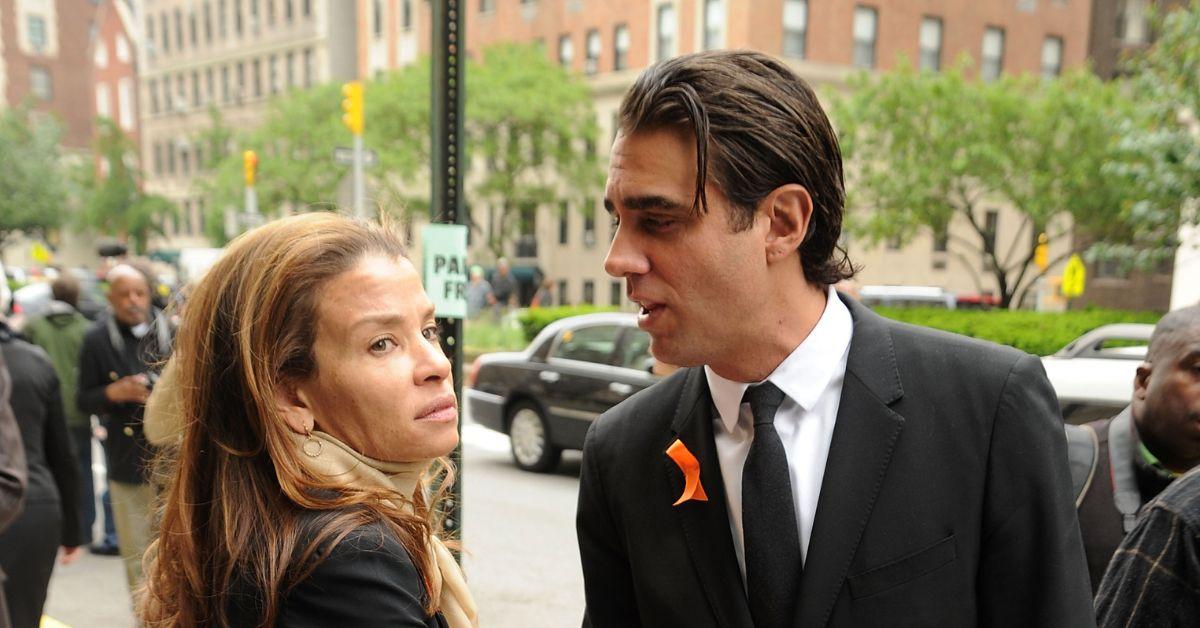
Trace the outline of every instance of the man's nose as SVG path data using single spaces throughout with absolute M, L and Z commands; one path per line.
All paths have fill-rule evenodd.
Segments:
M 628 233 L 625 226 L 619 225 L 611 243 L 604 262 L 605 271 L 611 276 L 616 277 L 645 274 L 649 269 L 649 262 L 637 240 L 632 234 Z

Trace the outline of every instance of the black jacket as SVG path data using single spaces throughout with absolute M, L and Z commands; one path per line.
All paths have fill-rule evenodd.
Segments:
M 1089 627 L 1095 625 L 1085 562 L 1074 507 L 1057 400 L 1038 359 L 1013 349 L 885 320 L 854 301 L 847 304 L 855 323 L 842 393 L 800 585 L 795 626 L 1004 626 Z M 590 428 L 584 448 L 577 522 L 587 605 L 585 623 L 598 628 L 676 626 L 741 628 L 753 624 L 732 543 L 724 489 L 714 443 L 712 402 L 702 368 L 684 369 L 605 413 Z M 683 475 L 664 451 L 679 438 L 701 463 L 700 479 L 709 499 L 672 506 L 684 489 Z
M 143 433 L 143 404 L 129 403 L 110 403 L 105 395 L 105 387 L 123 377 L 140 373 L 155 374 L 159 371 L 158 363 L 170 352 L 170 334 L 159 333 L 157 325 L 166 319 L 157 315 L 151 329 L 141 340 L 135 337 L 129 327 L 119 324 L 109 313 L 91 325 L 85 334 L 81 352 L 76 402 L 82 412 L 99 416 L 108 433 L 105 448 L 109 479 L 130 484 L 146 483 L 154 453 Z
M 3 358 L 3 352 L 0 352 L 0 533 L 21 512 L 27 480 L 27 466 L 20 431 L 10 406 L 11 378 Z
M 59 388 L 59 381 L 51 363 L 43 350 L 14 336 L 0 324 L 0 346 L 12 377 L 11 407 L 20 428 L 28 469 L 28 481 L 25 498 L 27 504 L 43 503 L 60 505 L 63 516 L 61 545 L 73 547 L 81 544 L 79 470 L 67 430 Z
M 356 528 L 337 545 L 319 550 L 327 555 L 308 576 L 283 596 L 275 627 L 384 626 L 423 628 L 444 628 L 446 624 L 440 613 L 428 618 L 423 611 L 425 588 L 409 554 L 383 523 L 377 523 Z M 243 576 L 233 588 L 228 607 L 230 626 L 255 626 L 261 621 L 262 594 L 247 584 Z M 313 529 L 327 516 L 311 511 L 305 515 L 300 527 Z M 308 544 L 302 542 L 297 544 L 298 551 Z

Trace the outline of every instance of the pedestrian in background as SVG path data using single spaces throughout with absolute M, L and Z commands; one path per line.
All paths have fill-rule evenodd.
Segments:
M 240 236 L 194 290 L 182 322 L 173 365 L 154 395 L 154 434 L 175 442 L 162 470 L 167 478 L 160 534 L 150 550 L 145 591 L 138 612 L 146 625 L 415 626 L 470 628 L 478 625 L 474 603 L 456 561 L 437 535 L 436 511 L 453 481 L 447 456 L 457 443 L 457 413 L 449 362 L 442 352 L 433 307 L 397 235 L 387 228 L 327 213 L 311 213 L 278 220 Z M 157 403 L 160 395 L 178 396 L 178 402 Z
M 27 480 L 27 466 L 19 428 L 14 417 L 9 403 L 11 388 L 11 378 L 3 357 L 3 351 L 0 351 L 0 535 L 19 514 L 22 508 Z M 0 628 L 10 628 L 9 615 L 3 587 L 0 585 Z M 0 582 L 4 582 L 6 577 L 0 564 Z
M 68 272 L 62 272 L 51 284 L 52 299 L 43 315 L 30 319 L 24 331 L 29 340 L 46 351 L 58 376 L 68 431 L 79 470 L 81 539 L 84 545 L 91 545 L 93 528 L 96 517 L 96 507 L 92 466 L 92 429 L 90 416 L 80 411 L 75 402 L 80 355 L 84 335 L 90 323 L 77 309 L 80 293 L 80 282 Z
M 488 300 L 493 309 L 493 317 L 495 321 L 501 320 L 510 307 L 514 305 L 517 287 L 515 279 L 511 274 L 509 263 L 506 258 L 500 257 L 497 263 L 497 268 L 490 282 L 492 291 Z
M 470 270 L 470 275 L 466 293 L 468 318 L 476 318 L 491 301 L 492 286 L 484 277 L 484 272 L 482 267 L 478 265 L 473 265 Z
M 109 315 L 93 324 L 85 334 L 80 360 L 77 403 L 82 412 L 99 415 L 107 435 L 104 445 L 117 534 L 130 591 L 134 590 L 141 578 L 142 556 L 149 542 L 154 488 L 149 480 L 150 463 L 155 453 L 143 434 L 143 408 L 158 370 L 158 365 L 170 352 L 172 332 L 164 316 L 150 305 L 149 284 L 142 273 L 130 266 L 122 264 L 112 267 L 107 276 L 109 287 Z
M 530 304 L 530 308 L 551 307 L 554 305 L 553 291 L 553 283 L 551 279 L 545 278 L 541 283 L 533 297 Z
M 58 378 L 50 360 L 43 350 L 17 337 L 5 323 L 0 322 L 0 351 L 10 369 L 11 383 L 10 405 L 20 430 L 28 472 L 24 509 L 0 536 L 0 569 L 6 576 L 3 585 L 13 628 L 38 628 L 55 559 L 61 548 L 63 565 L 68 564 L 77 557 L 82 540 L 80 521 L 79 478 L 65 419 Z
M 1133 530 L 1140 509 L 1163 491 L 1182 474 L 1200 464 L 1200 306 L 1191 306 L 1166 313 L 1154 327 L 1144 363 L 1138 366 L 1134 380 L 1131 404 L 1115 417 L 1080 426 L 1066 425 L 1072 471 L 1078 487 L 1076 502 L 1093 590 L 1097 591 L 1110 561 L 1125 535 Z

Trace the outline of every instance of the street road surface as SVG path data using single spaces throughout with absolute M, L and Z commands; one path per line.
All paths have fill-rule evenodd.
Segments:
M 560 471 L 548 475 L 521 472 L 512 464 L 506 437 L 469 422 L 464 426 L 465 470 L 464 476 L 466 573 L 480 611 L 481 626 L 485 628 L 564 627 L 580 625 L 583 609 L 583 589 L 574 528 L 574 515 L 580 460 L 578 452 L 565 454 Z M 120 559 L 85 554 L 71 566 L 56 566 L 46 607 L 47 618 L 75 628 L 134 628 L 134 623 Z

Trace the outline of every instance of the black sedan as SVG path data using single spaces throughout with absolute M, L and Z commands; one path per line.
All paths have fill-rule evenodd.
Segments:
M 477 423 L 510 436 L 513 459 L 521 469 L 544 472 L 557 467 L 563 449 L 581 449 L 588 426 L 602 413 L 631 395 L 655 383 L 658 377 L 651 375 L 650 336 L 636 326 L 636 315 L 628 313 L 596 313 L 562 319 L 547 326 L 524 351 L 486 354 L 479 357 L 469 371 L 465 396 L 467 412 Z

